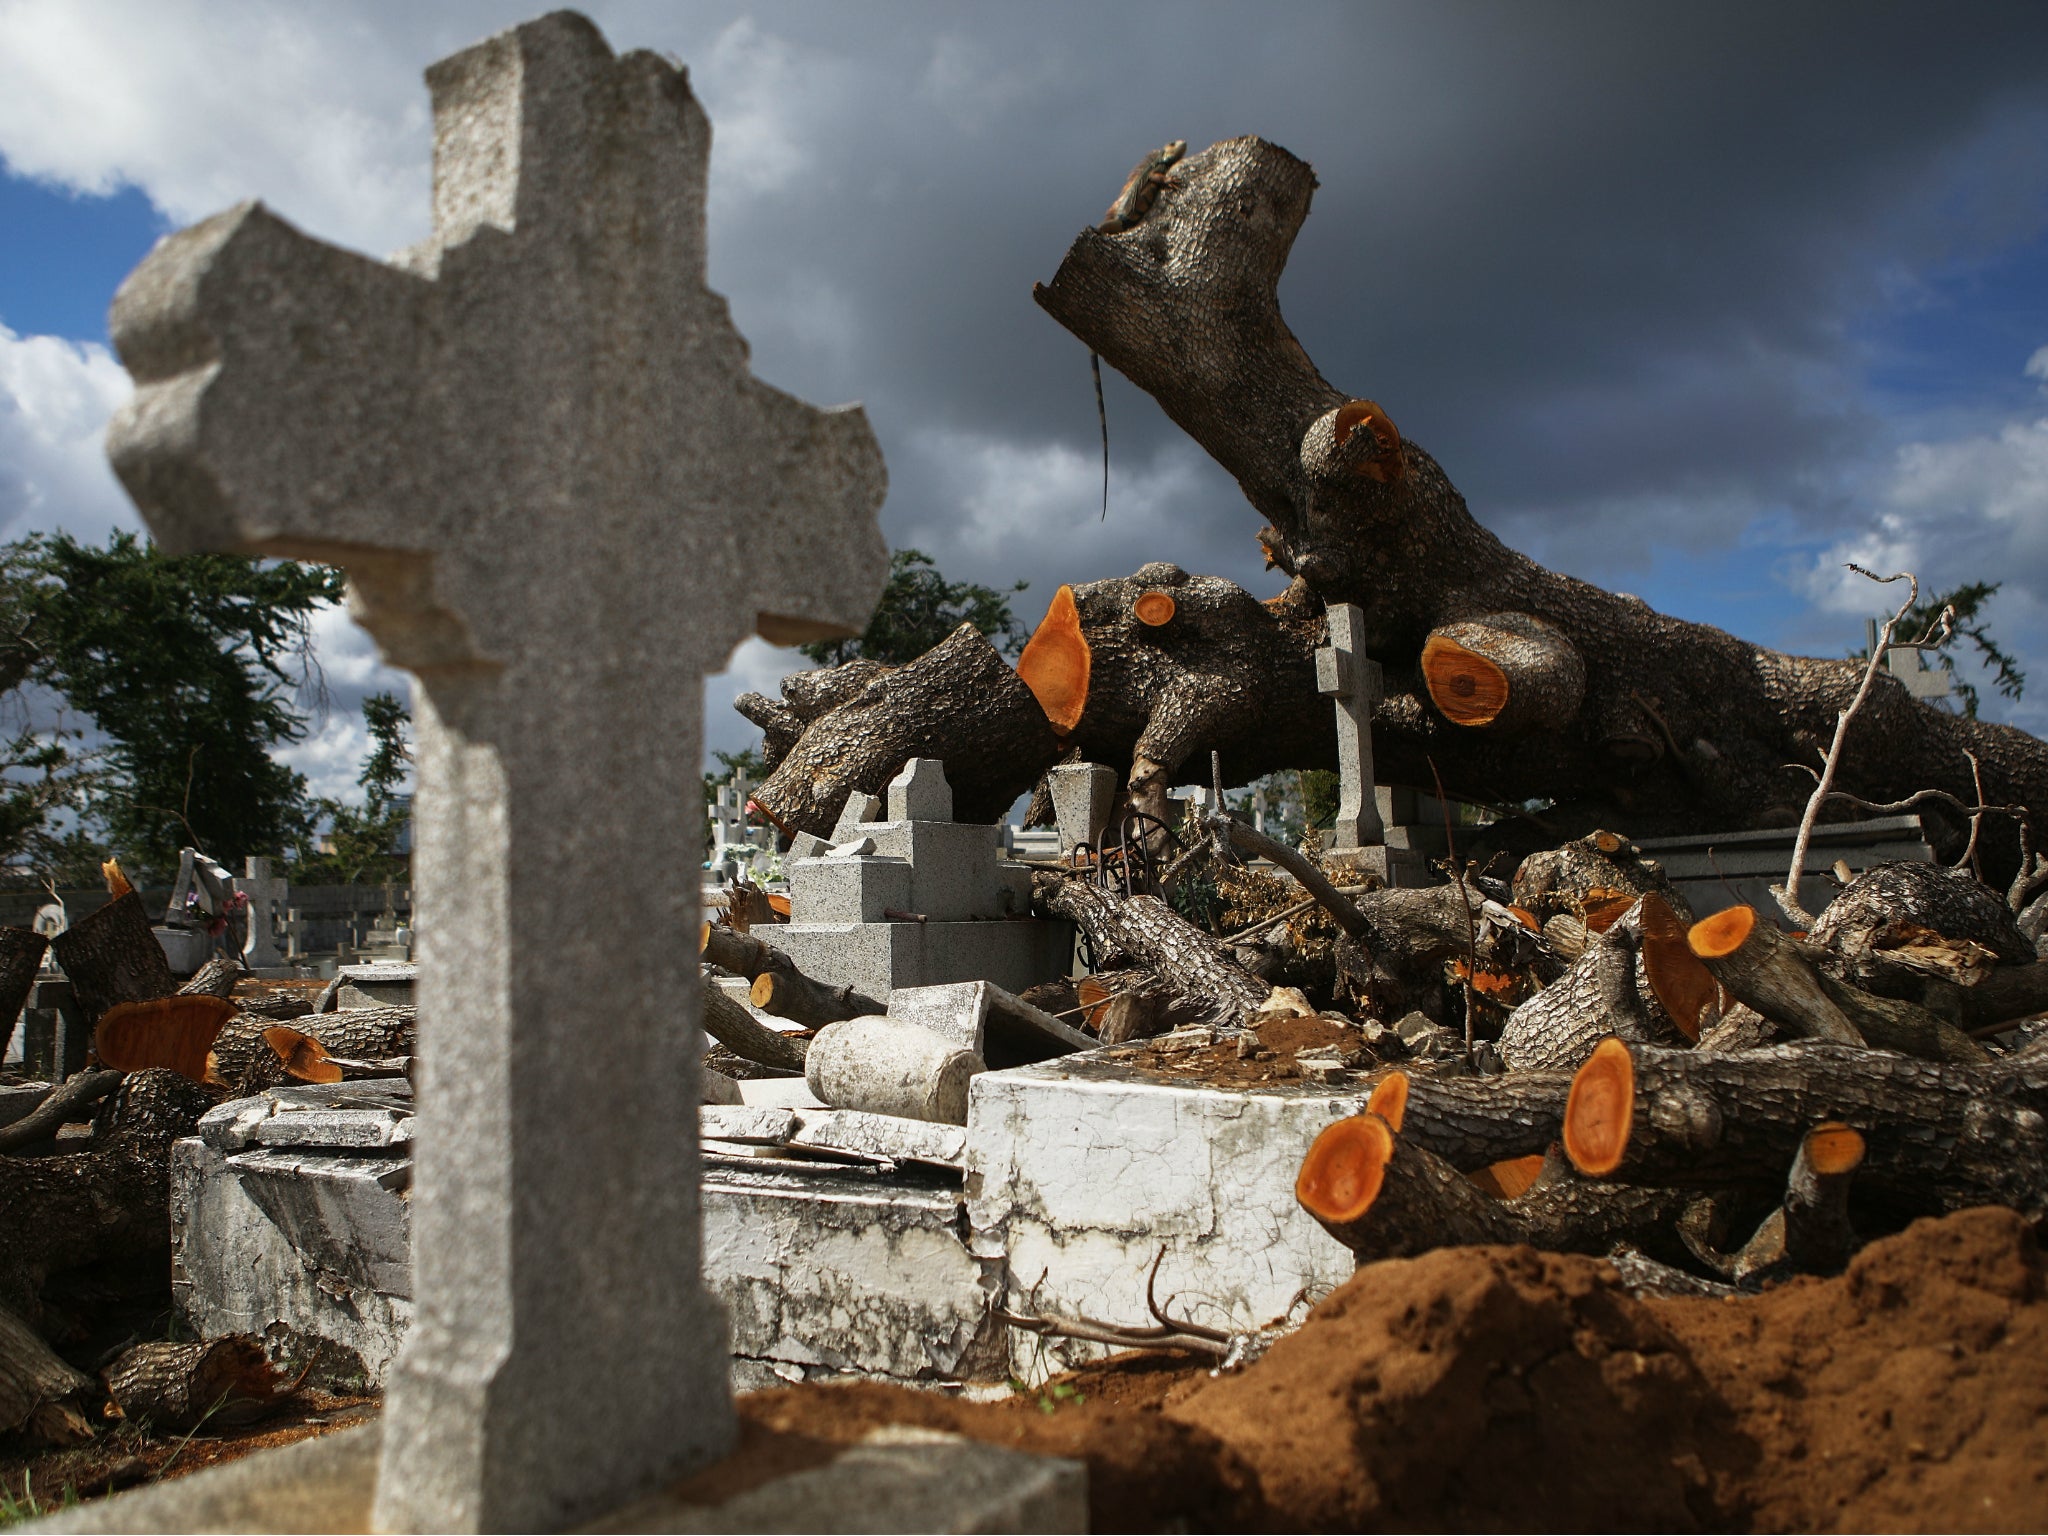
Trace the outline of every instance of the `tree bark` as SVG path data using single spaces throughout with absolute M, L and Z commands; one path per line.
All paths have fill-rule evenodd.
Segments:
M 194 1431 L 203 1424 L 218 1427 L 250 1423 L 277 1410 L 300 1384 L 285 1377 L 266 1355 L 258 1338 L 240 1334 L 201 1342 L 150 1341 L 135 1346 L 118 1358 L 105 1372 L 108 1391 L 127 1421 L 146 1422 L 159 1433 Z
M 0 1022 L 4 1022 L 5 1035 L 0 1037 L 0 1048 L 4 1048 L 22 1012 L 49 942 L 46 937 L 29 929 L 7 926 L 0 928 Z
M 119 1071 L 101 1070 L 79 1073 L 55 1087 L 28 1115 L 0 1129 L 0 1153 L 11 1153 L 52 1138 L 61 1127 L 89 1117 L 81 1112 L 95 1106 L 120 1086 L 122 1075 Z
M 1480 527 L 1440 465 L 1373 407 L 1324 381 L 1280 315 L 1276 287 L 1316 184 L 1310 166 L 1274 145 L 1242 137 L 1180 160 L 1146 218 L 1121 233 L 1084 229 L 1036 300 L 1056 320 L 1148 394 L 1233 476 L 1268 526 L 1259 535 L 1273 564 L 1306 580 L 1322 600 L 1355 603 L 1364 611 L 1369 651 L 1387 667 L 1389 700 L 1376 719 L 1376 768 L 1392 783 L 1428 783 L 1425 755 L 1433 755 L 1447 781 L 1475 787 L 1493 802 L 1584 799 L 1595 786 L 1646 830 L 1791 825 L 1811 784 L 1785 764 L 1812 761 L 1859 682 L 1859 663 L 1783 656 L 1539 567 Z M 1899 681 L 1882 676 L 1850 733 L 1842 787 L 1881 802 L 1934 786 L 1977 804 L 1968 752 L 1982 765 L 1986 801 L 2048 808 L 2048 745 L 2013 728 L 1946 714 L 1914 701 Z M 1419 657 L 1432 632 L 1505 614 L 1540 623 L 1577 657 L 1586 678 L 1577 711 L 1559 717 L 1460 727 L 1428 702 Z M 1987 852 L 2002 884 L 2018 861 L 2011 825 L 1986 826 Z M 1940 851 L 1953 858 L 1967 829 L 1943 827 Z
M 1182 1001 L 1210 1023 L 1243 1027 L 1262 1007 L 1273 989 L 1234 963 L 1216 940 L 1187 922 L 1158 899 L 1150 896 L 1121 897 L 1086 880 L 1046 872 L 1034 877 L 1034 905 L 1077 924 L 1088 937 L 1099 959 L 1113 952 L 1127 955 L 1172 987 Z
M 71 982 L 83 1023 L 88 1030 L 108 1007 L 124 1001 L 144 1001 L 170 995 L 178 989 L 162 948 L 152 932 L 138 892 L 130 890 L 83 917 L 51 942 L 57 961 Z
M 1465 1173 L 1517 1158 L 1543 1154 L 1558 1140 L 1573 1075 L 1567 1071 L 1530 1070 L 1483 1078 L 1441 1076 L 1396 1070 L 1379 1080 L 1367 1108 L 1382 1115 L 1407 1143 L 1423 1148 Z
M 702 951 L 704 960 L 753 982 L 750 1000 L 756 1008 L 813 1029 L 850 1018 L 886 1014 L 885 1005 L 855 990 L 851 985 L 833 988 L 802 973 L 787 954 L 751 934 L 744 934 L 715 923 L 704 924 Z
M 958 821 L 995 821 L 1058 755 L 1059 741 L 1030 691 L 979 630 L 965 623 L 946 640 L 909 665 L 888 670 L 860 662 L 843 689 L 819 684 L 785 690 L 782 705 L 752 693 L 735 702 L 741 713 L 764 729 L 772 772 L 751 798 L 786 833 L 828 834 L 851 793 L 879 794 L 912 756 L 930 756 L 945 761 Z
M 1867 1148 L 1858 1183 L 1898 1212 L 1927 1215 L 1982 1204 L 2006 1204 L 2035 1220 L 2048 1210 L 2048 1058 L 2011 1057 L 1990 1068 L 1954 1067 L 1825 1043 L 1804 1043 L 1736 1053 L 1677 1051 L 1617 1041 L 1604 1042 L 1580 1070 L 1566 1112 L 1563 1141 L 1576 1167 L 1594 1178 L 1695 1189 L 1784 1178 L 1810 1128 L 1836 1120 L 1862 1133 Z
M 190 979 L 177 989 L 178 995 L 206 995 L 230 1001 L 241 975 L 241 967 L 235 962 L 225 957 L 217 955 L 208 960 Z
M 147 1258 L 168 1248 L 168 1154 L 172 1141 L 194 1133 L 199 1117 L 215 1103 L 215 1094 L 170 1071 L 154 1070 L 129 1074 L 102 1107 L 89 1151 L 40 1157 L 9 1157 L 0 1162 L 0 1303 L 33 1322 L 40 1314 L 39 1291 L 50 1273 L 87 1264 Z
M 1604 1037 L 1614 1037 L 1676 1046 L 1685 1042 L 1663 1009 L 1651 1007 L 1638 986 L 1638 955 L 1642 938 L 1634 907 L 1629 915 L 1596 937 L 1560 979 L 1516 1008 L 1506 1021 L 1496 1047 L 1511 1072 L 1545 1068 L 1575 1069 Z
M 705 977 L 700 984 L 703 1011 L 704 1032 L 736 1055 L 774 1069 L 802 1073 L 809 1043 L 805 1038 L 780 1033 L 760 1024 L 743 1006 L 724 992 L 711 977 Z
M 90 1421 L 81 1410 L 95 1393 L 97 1383 L 56 1355 L 39 1335 L 11 1311 L 0 1306 L 0 1435 L 24 1430 L 32 1439 L 55 1444 L 77 1443 L 92 1438 Z
M 412 1004 L 377 1008 L 337 1010 L 329 1013 L 298 1015 L 289 1020 L 290 1026 L 318 1042 L 330 1055 L 357 1060 L 378 1060 L 415 1054 L 417 1042 L 417 1014 Z M 282 1021 L 267 1015 L 245 1012 L 230 1019 L 214 1042 L 215 1074 L 238 1096 L 251 1095 L 292 1081 L 282 1062 L 263 1040 L 264 1032 Z

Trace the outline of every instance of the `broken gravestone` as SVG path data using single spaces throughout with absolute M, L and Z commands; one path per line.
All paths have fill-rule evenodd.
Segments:
M 167 551 L 228 550 L 335 562 L 349 571 L 351 611 L 416 679 L 422 1103 L 413 1205 L 417 1321 L 393 1376 L 375 1518 L 385 1530 L 554 1528 L 591 1516 L 723 1453 L 732 1440 L 724 1322 L 699 1279 L 697 886 L 656 872 L 701 861 L 701 682 L 753 631 L 781 644 L 858 631 L 881 590 L 888 561 L 874 518 L 885 488 L 880 452 L 860 410 L 819 411 L 754 379 L 723 299 L 705 287 L 705 183 L 710 127 L 681 70 L 648 51 L 615 57 L 588 20 L 560 12 L 459 53 L 428 70 L 435 124 L 433 235 L 387 264 L 318 242 L 250 203 L 166 238 L 116 297 L 111 332 L 138 389 L 109 432 L 114 467 Z

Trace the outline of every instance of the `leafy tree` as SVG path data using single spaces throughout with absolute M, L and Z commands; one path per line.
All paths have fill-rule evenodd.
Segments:
M 361 710 L 372 744 L 357 781 L 365 792 L 365 803 L 360 809 L 324 796 L 316 805 L 326 824 L 325 851 L 315 852 L 303 844 L 293 864 L 293 875 L 304 884 L 326 879 L 342 883 L 404 880 L 408 859 L 394 850 L 411 816 L 411 801 L 401 794 L 412 757 L 404 735 L 411 715 L 393 694 L 378 692 L 365 699 Z
M 801 648 L 808 658 L 828 667 L 859 658 L 895 665 L 911 662 L 942 641 L 963 622 L 971 622 L 1007 656 L 1018 654 L 1028 636 L 1009 608 L 1011 595 L 1026 590 L 1028 583 L 1020 581 L 1007 592 L 974 583 L 947 581 L 929 556 L 913 548 L 892 552 L 890 576 L 872 618 L 860 637 L 812 643 Z
M 83 812 L 117 852 L 141 870 L 167 871 L 186 842 L 222 860 L 289 847 L 305 833 L 312 815 L 303 777 L 272 758 L 271 749 L 303 739 L 306 727 L 291 698 L 311 667 L 309 622 L 317 608 L 342 596 L 342 575 L 326 568 L 214 554 L 172 558 L 130 533 L 115 533 L 104 548 L 80 543 L 69 534 L 37 534 L 0 550 L 0 682 L 23 678 L 61 695 L 108 739 L 100 752 L 101 773 L 79 783 Z

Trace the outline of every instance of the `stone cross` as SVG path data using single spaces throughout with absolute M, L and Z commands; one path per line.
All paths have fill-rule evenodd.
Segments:
M 614 56 L 592 23 L 566 11 L 508 31 L 429 68 L 435 134 L 432 236 L 385 264 L 314 240 L 250 203 L 164 239 L 116 296 L 110 329 L 139 388 L 109 431 L 114 466 L 166 550 L 232 550 L 333 562 L 349 571 L 351 611 L 417 682 L 416 886 L 420 923 L 421 1108 L 413 1202 L 415 1321 L 390 1386 L 374 1521 L 387 1530 L 554 1529 L 583 1520 L 725 1452 L 732 1440 L 727 1327 L 701 1282 L 696 1070 L 698 882 L 663 875 L 702 861 L 701 684 L 752 631 L 780 644 L 859 631 L 884 585 L 888 558 L 875 519 L 886 485 L 880 450 L 860 409 L 819 410 L 755 380 L 724 300 L 704 285 L 708 122 L 681 70 L 650 51 Z
M 1328 604 L 1329 644 L 1315 651 L 1319 692 L 1334 699 L 1340 772 L 1340 802 L 1327 850 L 1337 854 L 1351 853 L 1384 843 L 1384 831 L 1375 796 L 1371 725 L 1373 709 L 1383 696 L 1382 666 L 1366 656 L 1362 644 L 1363 614 L 1355 604 Z
M 284 930 L 289 898 L 289 881 L 273 876 L 271 859 L 249 855 L 245 862 L 245 874 L 234 881 L 236 888 L 247 896 L 249 903 L 246 913 L 246 936 L 241 957 L 244 964 L 252 970 L 277 967 L 285 962 L 277 946 L 277 938 Z

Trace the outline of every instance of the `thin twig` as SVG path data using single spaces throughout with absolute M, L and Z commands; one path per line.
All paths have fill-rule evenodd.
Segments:
M 1450 813 L 1441 778 L 1432 756 L 1425 756 L 1432 775 L 1444 824 L 1447 860 L 1454 878 L 1460 886 L 1461 903 L 1468 934 L 1468 954 L 1463 986 L 1465 994 L 1464 1024 L 1465 1048 L 1468 1067 L 1477 1070 L 1477 1053 L 1475 1023 L 1475 981 L 1478 969 L 1476 950 L 1476 924 L 1472 914 L 1470 895 L 1466 887 L 1464 870 L 1457 860 Z
M 1964 850 L 1954 867 L 1960 868 L 1966 865 L 1981 882 L 1983 876 L 1978 851 L 1983 816 L 1982 803 L 1984 799 L 1980 764 L 1975 754 L 1965 750 L 1964 754 L 1971 764 L 1974 788 L 1980 808 L 1969 815 L 1969 836 Z
M 1785 915 L 1801 928 L 1810 928 L 1815 920 L 1800 904 L 1798 891 L 1814 825 L 1833 788 L 1833 782 L 1841 760 L 1849 726 L 1864 703 L 1891 648 L 1898 626 L 1918 601 L 1918 577 L 1902 572 L 1883 578 L 1852 562 L 1848 568 L 1883 585 L 1904 579 L 1909 582 L 1909 597 L 1883 626 L 1853 699 L 1838 715 L 1837 726 L 1813 795 L 1809 798 L 1797 834 L 1787 878 L 1782 888 L 1773 888 L 1773 894 Z M 1918 642 L 1905 642 L 1901 648 L 1926 649 L 1937 648 L 1953 629 L 1953 607 L 1946 607 Z

